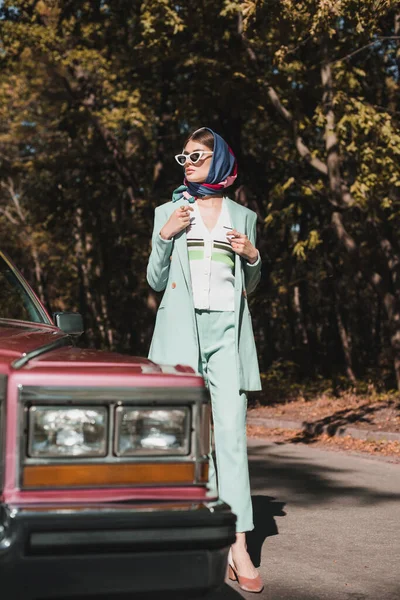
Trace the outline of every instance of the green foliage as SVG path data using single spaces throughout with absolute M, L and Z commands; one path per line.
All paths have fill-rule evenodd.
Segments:
M 360 378 L 371 370 L 389 386 L 393 386 L 391 331 L 384 302 L 371 285 L 374 271 L 400 299 L 399 278 L 396 273 L 400 219 L 399 35 L 394 22 L 397 1 L 318 0 L 241 0 L 172 2 L 168 0 L 90 0 L 5 0 L 0 9 L 0 230 L 2 242 L 51 308 L 80 309 L 85 315 L 88 343 L 143 354 L 147 352 L 157 302 L 144 280 L 154 206 L 167 200 L 182 176 L 173 159 L 190 130 L 206 123 L 226 138 L 238 156 L 240 169 L 236 197 L 259 214 L 258 244 L 264 261 L 263 279 L 251 304 L 261 366 L 268 382 L 280 387 L 288 376 L 292 386 L 303 378 L 349 377 L 339 322 L 348 338 L 353 369 Z M 332 105 L 341 179 L 352 199 L 340 209 L 344 229 L 355 242 L 361 264 L 355 269 L 331 228 L 334 206 L 329 179 L 312 161 L 327 165 L 327 106 L 320 69 L 329 62 L 332 73 Z M 310 152 L 307 157 L 299 151 L 299 136 Z M 393 256 L 388 257 L 385 241 L 390 240 Z M 281 104 L 273 103 L 271 88 Z
M 299 241 L 295 244 L 292 252 L 294 256 L 304 261 L 307 259 L 307 251 L 311 251 L 316 249 L 322 242 L 319 236 L 319 232 L 316 230 L 311 230 L 306 240 Z

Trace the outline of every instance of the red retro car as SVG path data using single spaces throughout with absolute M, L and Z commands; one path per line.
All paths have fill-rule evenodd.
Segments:
M 76 347 L 74 340 L 82 331 L 82 318 L 76 313 L 57 313 L 52 320 L 25 280 L 7 257 L 0 252 L 0 583 L 4 600 L 91 597 L 174 590 L 190 594 L 209 590 L 223 583 L 228 549 L 235 537 L 235 518 L 229 508 L 207 489 L 210 405 L 202 378 L 185 366 L 163 367 L 146 359 Z

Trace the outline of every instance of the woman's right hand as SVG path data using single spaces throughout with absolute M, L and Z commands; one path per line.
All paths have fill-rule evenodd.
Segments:
M 160 236 L 165 240 L 169 240 L 177 234 L 184 229 L 189 226 L 190 222 L 190 212 L 193 211 L 193 208 L 187 205 L 186 206 L 182 206 L 173 212 L 168 220 L 162 228 L 160 232 Z

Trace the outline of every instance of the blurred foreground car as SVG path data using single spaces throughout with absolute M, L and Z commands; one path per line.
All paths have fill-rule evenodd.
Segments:
M 146 359 L 79 348 L 74 345 L 74 337 L 82 333 L 82 318 L 75 313 L 59 313 L 54 316 L 55 324 L 21 275 L 4 254 L 0 253 L 0 583 L 4 600 L 31 600 L 51 598 L 72 598 L 86 594 L 100 599 L 102 594 L 165 591 L 207 591 L 224 582 L 228 546 L 235 540 L 235 518 L 228 507 L 207 490 L 210 406 L 202 379 L 186 366 L 162 367 Z

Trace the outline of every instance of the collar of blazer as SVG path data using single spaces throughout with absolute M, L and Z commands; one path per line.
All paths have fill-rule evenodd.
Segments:
M 188 256 L 186 231 L 184 230 L 175 237 L 175 248 L 178 254 L 188 289 L 191 290 L 191 284 L 189 260 Z M 224 196 L 224 199 L 227 205 L 232 225 L 233 228 L 240 232 L 248 234 L 246 230 L 246 223 L 245 212 L 239 204 L 232 200 Z M 236 254 L 235 263 L 235 290 L 241 290 L 242 286 L 241 263 L 240 256 Z M 170 210 L 169 215 L 180 206 L 187 203 L 184 199 L 169 205 Z

